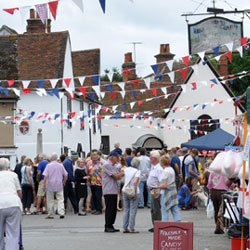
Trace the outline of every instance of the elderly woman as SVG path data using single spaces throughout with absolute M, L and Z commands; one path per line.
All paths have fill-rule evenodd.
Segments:
M 88 183 L 87 183 L 89 176 L 87 176 L 85 169 L 85 163 L 83 159 L 79 159 L 77 162 L 77 168 L 75 172 L 76 191 L 77 197 L 79 202 L 78 203 L 79 210 L 78 215 L 81 216 L 85 216 L 86 214 L 87 213 L 83 211 L 84 207 L 85 202 L 86 204 L 87 194 L 88 193 L 87 191 Z
M 26 215 L 30 215 L 31 213 L 30 209 L 33 201 L 35 191 L 35 187 L 33 179 L 32 162 L 33 161 L 29 158 L 25 158 L 23 163 L 23 167 L 21 169 L 22 179 L 21 183 L 23 196 L 22 194 L 22 200 L 24 211 L 24 212 Z M 27 208 L 27 212 L 26 210 Z
M 18 248 L 19 233 L 20 233 L 21 214 L 22 206 L 20 198 L 22 196 L 20 184 L 17 174 L 13 173 L 14 172 L 7 171 L 9 166 L 9 160 L 5 158 L 0 158 L 0 249 L 13 250 L 17 250 Z M 4 230 L 6 234 L 5 247 L 4 246 Z
M 135 196 L 131 198 L 124 194 L 124 199 L 123 197 L 124 203 L 124 207 L 123 226 L 123 233 L 140 233 L 134 229 L 135 225 L 135 219 L 139 202 L 140 196 L 139 197 L 139 192 L 138 183 L 139 185 L 140 172 L 138 169 L 140 162 L 140 161 L 136 156 L 132 161 L 130 167 L 126 167 L 124 171 L 125 177 L 125 184 L 124 182 L 125 187 L 129 183 L 130 188 L 134 188 L 135 194 Z M 130 230 L 128 228 L 129 226 Z
M 181 218 L 178 206 L 177 192 L 176 187 L 175 176 L 175 172 L 171 166 L 170 165 L 171 160 L 170 159 L 167 155 L 163 155 L 160 159 L 160 165 L 162 166 L 163 170 L 160 180 L 160 184 L 155 188 L 161 189 L 161 205 L 162 221 L 169 221 L 169 212 L 170 210 L 173 216 L 174 220 L 175 221 L 181 221 Z

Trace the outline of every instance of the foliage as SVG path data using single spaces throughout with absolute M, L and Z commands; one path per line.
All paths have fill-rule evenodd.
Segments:
M 233 60 L 232 64 L 229 63 L 229 74 L 236 74 L 241 72 L 244 71 L 248 72 L 250 69 L 250 49 L 246 49 L 244 53 L 242 59 L 241 56 L 237 53 L 238 54 L 233 54 L 232 60 Z M 231 89 L 237 97 L 243 94 L 246 90 L 250 83 L 249 75 L 246 75 L 246 76 L 240 79 L 238 78 L 230 82 L 232 83 L 229 85 Z
M 105 73 L 106 74 L 101 76 L 101 81 L 112 82 L 122 82 L 123 77 L 121 72 L 118 72 L 120 71 L 116 68 L 113 68 L 112 70 L 113 74 L 113 78 L 111 79 L 110 80 L 108 74 L 111 72 L 107 69 L 104 70 Z

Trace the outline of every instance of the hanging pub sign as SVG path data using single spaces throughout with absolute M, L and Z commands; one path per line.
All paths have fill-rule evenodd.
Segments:
M 26 135 L 29 133 L 30 129 L 30 127 L 28 121 L 22 121 L 19 126 L 19 130 L 21 134 Z
M 192 24 L 188 24 L 189 49 L 189 54 L 196 54 L 200 52 L 207 51 L 212 48 L 215 48 L 223 44 L 226 44 L 235 41 L 233 49 L 234 48 L 241 46 L 239 39 L 243 37 L 243 23 L 234 21 L 223 17 L 211 17 L 202 20 L 198 22 Z M 223 46 L 219 51 L 223 53 L 228 50 Z

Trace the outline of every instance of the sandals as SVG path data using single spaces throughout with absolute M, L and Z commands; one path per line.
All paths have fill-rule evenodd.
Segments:
M 124 233 L 130 233 L 131 231 L 127 229 L 122 232 Z
M 139 233 L 139 231 L 135 230 L 131 230 L 130 233 Z

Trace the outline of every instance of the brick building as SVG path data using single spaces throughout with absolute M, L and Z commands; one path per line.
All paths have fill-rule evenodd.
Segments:
M 16 158 L 24 154 L 34 158 L 36 154 L 36 141 L 38 128 L 42 128 L 43 138 L 43 152 L 49 154 L 53 152 L 61 153 L 68 150 L 81 151 L 87 153 L 93 148 L 100 148 L 100 129 L 98 129 L 95 119 L 87 119 L 86 115 L 92 108 L 94 101 L 87 96 L 85 100 L 82 95 L 76 93 L 73 101 L 66 90 L 58 99 L 55 95 L 47 95 L 43 93 L 41 98 L 35 91 L 38 87 L 37 80 L 45 80 L 43 88 L 60 88 L 65 87 L 65 83 L 61 80 L 57 81 L 56 85 L 52 87 L 52 83 L 49 79 L 58 79 L 72 78 L 71 88 L 80 87 L 80 83 L 78 79 L 74 81 L 73 77 L 99 74 L 100 70 L 100 49 L 77 51 L 72 51 L 71 46 L 69 31 L 57 32 L 51 32 L 51 23 L 49 18 L 46 25 L 44 25 L 34 10 L 30 10 L 30 17 L 27 21 L 27 28 L 25 34 L 18 34 L 14 32 L 5 35 L 0 35 L 0 77 L 2 87 L 8 87 L 7 82 L 2 80 L 16 80 L 12 87 L 17 89 L 28 88 L 33 91 L 30 93 L 20 92 L 20 97 L 10 90 L 7 96 L 1 92 L 0 101 L 1 108 L 0 110 L 1 116 L 9 116 L 11 121 L 15 117 L 25 117 L 19 120 L 6 124 L 0 123 L 1 132 L 0 151 L 0 155 L 10 156 L 12 167 L 16 164 Z M 62 118 L 75 112 L 86 118 L 84 123 L 79 120 L 61 123 L 57 120 L 52 123 L 48 120 L 45 114 L 53 115 L 59 114 Z M 41 114 L 43 118 L 38 123 L 35 119 L 27 119 L 33 111 L 36 115 Z M 82 86 L 94 84 L 93 79 L 87 77 Z M 3 26 L 5 34 L 9 29 Z

